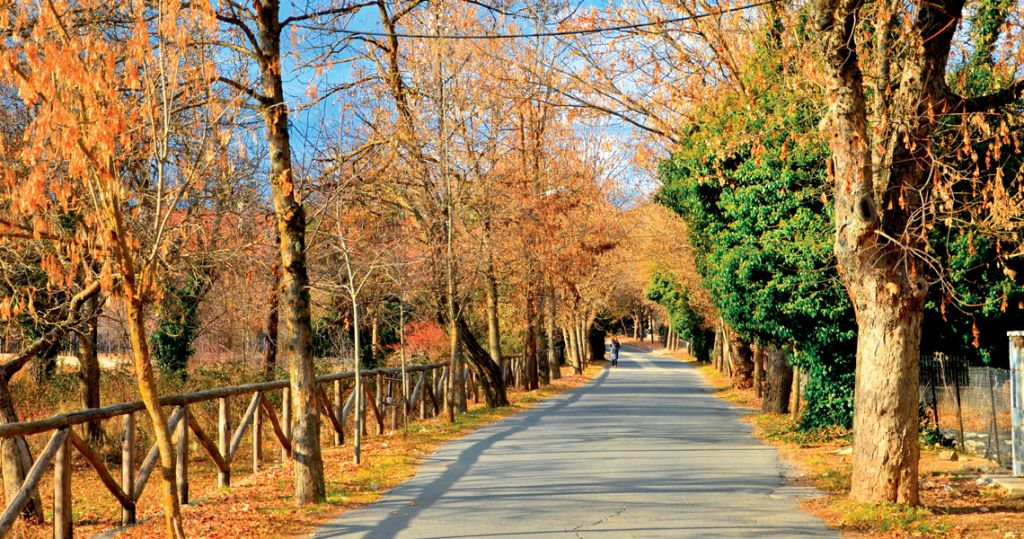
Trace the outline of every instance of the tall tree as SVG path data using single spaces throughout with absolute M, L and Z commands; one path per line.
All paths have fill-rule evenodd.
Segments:
M 1019 100 L 1024 80 L 1010 78 L 995 92 L 974 97 L 959 96 L 949 88 L 947 71 L 966 2 L 962 0 L 900 4 L 896 2 L 865 3 L 858 0 L 820 0 L 814 4 L 813 20 L 818 37 L 814 47 L 820 57 L 829 110 L 823 126 L 830 146 L 836 228 L 835 251 L 843 278 L 856 312 L 858 325 L 852 499 L 918 504 L 918 357 L 925 298 L 934 273 L 928 263 L 928 230 L 934 222 L 938 202 L 958 196 L 949 187 L 948 168 L 942 166 L 943 156 L 935 153 L 935 137 L 947 114 L 969 115 L 988 125 L 1003 126 L 1014 123 L 1013 117 L 1000 113 Z M 996 207 L 1007 207 L 1005 179 L 981 177 L 976 187 Z M 979 159 L 997 158 L 999 144 L 979 156 L 973 147 L 965 150 Z M 862 24 L 871 25 L 866 38 L 861 32 Z
M 280 2 L 276 0 L 257 0 L 251 7 L 232 1 L 219 3 L 217 17 L 224 25 L 224 35 L 220 42 L 226 52 L 239 54 L 239 65 L 235 73 L 221 73 L 219 80 L 249 99 L 247 107 L 254 109 L 262 119 L 269 160 L 268 174 L 276 221 L 280 275 L 277 293 L 277 312 L 276 329 L 276 358 L 288 363 L 292 414 L 292 459 L 294 463 L 295 499 L 297 503 L 318 503 L 327 499 L 319 441 L 320 419 L 316 401 L 308 271 L 306 261 L 306 215 L 299 186 L 296 181 L 290 136 L 289 105 L 283 82 L 288 66 L 282 60 L 282 39 L 289 30 L 300 31 L 295 25 L 304 24 L 303 30 L 329 27 L 360 8 L 359 4 L 335 6 L 316 3 L 304 6 L 306 10 L 283 16 Z M 310 42 L 317 43 L 321 35 L 307 36 Z
M 184 537 L 175 482 L 175 455 L 165 416 L 159 402 L 145 319 L 147 306 L 157 297 L 168 250 L 180 230 L 173 217 L 180 202 L 216 164 L 231 134 L 221 128 L 225 116 L 213 106 L 208 89 L 213 70 L 207 51 L 198 45 L 214 32 L 211 6 L 200 1 L 187 8 L 173 4 L 154 4 L 56 1 L 45 4 L 14 3 L 4 12 L 2 24 L 33 28 L 17 46 L 5 49 L 0 76 L 5 84 L 16 86 L 34 114 L 25 135 L 33 142 L 19 149 L 19 165 L 0 170 L 11 209 L 36 237 L 51 239 L 65 257 L 97 261 L 102 270 L 85 290 L 100 289 L 123 302 L 126 312 L 136 379 L 159 449 L 164 512 L 169 536 Z M 53 275 L 64 284 L 77 274 Z M 52 274 L 60 265 L 48 264 Z
M 439 4 L 429 6 L 418 0 L 405 2 L 377 2 L 381 25 L 388 37 L 366 37 L 365 61 L 383 84 L 363 90 L 375 94 L 374 104 L 388 112 L 373 130 L 385 134 L 395 149 L 395 159 L 403 172 L 396 186 L 389 190 L 387 197 L 409 214 L 421 243 L 430 251 L 433 264 L 433 287 L 439 299 L 436 306 L 443 318 L 450 342 L 449 406 L 451 414 L 465 408 L 461 383 L 454 383 L 463 371 L 464 360 L 468 362 L 484 383 L 488 405 L 499 406 L 508 404 L 498 365 L 488 353 L 478 354 L 481 349 L 464 318 L 473 290 L 465 276 L 471 274 L 464 258 L 469 178 L 474 169 L 466 157 L 477 153 L 470 147 L 478 143 L 472 120 L 481 109 L 471 82 L 479 76 L 478 58 L 460 44 L 444 40 L 409 40 L 399 37 L 399 29 L 409 28 L 416 32 L 439 33 L 465 25 L 477 25 L 472 6 Z

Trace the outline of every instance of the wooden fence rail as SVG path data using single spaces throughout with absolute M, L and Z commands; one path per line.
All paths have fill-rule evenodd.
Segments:
M 72 538 L 72 453 L 76 450 L 99 477 L 100 481 L 122 507 L 122 526 L 136 522 L 136 504 L 144 492 L 159 456 L 156 444 L 151 446 L 136 470 L 137 412 L 144 410 L 143 402 L 137 401 L 55 415 L 45 419 L 0 425 L 0 439 L 54 431 L 50 439 L 29 470 L 22 486 L 0 514 L 0 537 L 6 537 L 29 501 L 51 463 L 54 469 L 53 537 Z M 291 451 L 291 416 L 288 380 L 277 380 L 161 397 L 160 405 L 173 408 L 168 419 L 168 428 L 173 433 L 176 450 L 176 480 L 181 504 L 189 503 L 189 433 L 214 463 L 218 471 L 217 487 L 230 486 L 231 466 L 247 432 L 251 434 L 253 474 L 259 470 L 262 460 L 262 430 L 267 420 L 281 449 L 281 461 L 289 459 Z M 400 409 L 404 420 L 418 407 L 420 419 L 438 415 L 448 373 L 444 362 L 406 367 L 404 381 L 401 369 L 391 368 L 362 371 L 367 405 L 375 421 L 377 434 L 385 433 L 385 416 L 391 412 L 393 430 Z M 343 371 L 317 377 L 316 400 L 334 434 L 334 444 L 344 444 L 344 427 L 356 399 L 348 381 L 355 378 L 354 372 Z M 123 416 L 120 482 L 108 471 L 101 456 L 71 428 L 76 425 Z M 215 441 L 202 427 L 190 410 L 190 405 L 216 400 L 218 404 L 218 423 Z M 232 429 L 230 397 L 252 394 L 236 427 Z M 265 394 L 282 390 L 281 418 Z M 412 389 L 409 396 L 395 394 L 396 379 Z M 472 377 L 466 377 L 465 383 L 474 384 Z M 323 388 L 330 385 L 331 395 Z

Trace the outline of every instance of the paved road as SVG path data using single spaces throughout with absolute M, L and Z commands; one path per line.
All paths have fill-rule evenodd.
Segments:
M 794 509 L 793 489 L 780 488 L 782 468 L 775 451 L 755 441 L 737 410 L 712 396 L 693 367 L 661 356 L 624 350 L 618 369 L 607 369 L 594 382 L 448 444 L 426 459 L 415 477 L 390 491 L 380 501 L 344 515 L 319 531 L 317 537 L 434 538 L 522 537 L 683 538 L 838 537 L 819 521 Z

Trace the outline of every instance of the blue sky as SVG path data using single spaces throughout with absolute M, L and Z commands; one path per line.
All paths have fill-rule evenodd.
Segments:
M 652 179 L 623 163 L 629 157 L 623 153 L 628 151 L 633 138 L 640 136 L 635 130 L 613 121 L 600 121 L 580 126 L 581 133 L 610 140 L 609 149 L 605 156 L 615 169 L 613 173 L 623 182 L 622 204 L 628 204 L 628 200 L 645 195 L 653 190 L 655 186 Z M 310 159 L 321 142 L 315 139 L 320 124 L 324 122 L 335 126 L 340 108 L 336 98 L 320 102 L 317 106 L 304 108 L 292 115 L 292 143 L 294 155 L 299 165 Z M 293 61 L 288 71 L 292 75 L 285 78 L 285 90 L 294 111 L 309 102 L 306 94 L 314 74 L 309 70 L 297 72 Z M 368 6 L 353 15 L 348 25 L 349 30 L 382 31 L 376 6 Z M 351 79 L 351 67 L 347 64 L 339 64 L 320 78 L 320 86 L 343 83 Z M 594 0 L 584 0 L 573 5 L 576 10 L 608 5 Z M 295 13 L 300 4 L 294 2 L 282 6 L 282 18 Z M 534 30 L 529 19 L 520 18 L 519 22 L 524 32 Z M 289 47 L 291 43 L 286 39 L 282 46 Z

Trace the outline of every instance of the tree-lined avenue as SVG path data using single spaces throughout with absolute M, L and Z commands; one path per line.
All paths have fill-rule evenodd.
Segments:
M 801 490 L 783 487 L 782 468 L 776 452 L 756 441 L 741 417 L 742 411 L 716 398 L 692 366 L 669 358 L 630 350 L 623 353 L 618 369 L 606 369 L 592 383 L 446 445 L 424 461 L 415 477 L 386 494 L 380 501 L 344 515 L 319 531 L 318 538 L 361 537 L 588 537 L 837 537 L 819 521 L 795 509 L 794 495 Z

